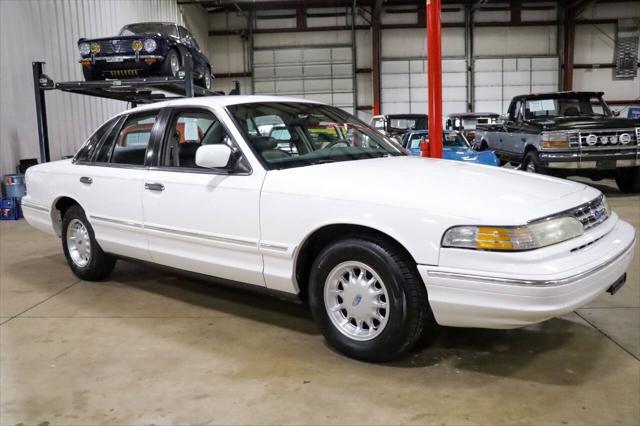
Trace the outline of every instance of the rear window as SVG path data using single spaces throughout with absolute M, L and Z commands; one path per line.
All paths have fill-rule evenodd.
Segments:
M 108 120 L 108 121 L 98 128 L 89 138 L 83 145 L 75 156 L 74 161 L 79 162 L 85 162 L 90 161 L 99 144 L 102 140 L 109 132 L 115 123 L 119 118 Z

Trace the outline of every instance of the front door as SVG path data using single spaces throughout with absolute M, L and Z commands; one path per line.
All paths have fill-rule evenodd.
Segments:
M 163 139 L 163 148 L 159 153 L 156 167 L 152 167 L 146 177 L 142 200 L 145 214 L 144 226 L 149 243 L 150 254 L 153 261 L 165 265 L 217 277 L 264 286 L 262 257 L 258 248 L 260 232 L 259 223 L 259 207 L 260 191 L 265 171 L 252 171 L 240 156 L 236 167 L 223 169 L 206 169 L 196 165 L 196 152 L 200 146 L 210 144 L 227 144 L 235 150 L 240 150 L 227 129 L 232 124 L 221 121 L 210 109 L 176 108 L 170 109 L 167 127 Z
M 104 139 L 91 163 L 78 164 L 79 178 L 79 197 L 83 202 L 83 207 L 93 228 L 98 242 L 105 251 L 129 257 L 145 260 L 150 260 L 147 241 L 143 231 L 142 193 L 148 167 L 147 160 L 151 153 L 150 138 L 161 130 L 157 122 L 158 111 L 149 111 L 123 117 L 112 129 L 109 135 Z

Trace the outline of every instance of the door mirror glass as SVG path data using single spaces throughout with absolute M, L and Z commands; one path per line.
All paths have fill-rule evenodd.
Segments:
M 212 145 L 202 145 L 197 149 L 195 161 L 197 166 L 207 168 L 224 168 L 228 167 L 232 153 L 231 149 L 228 145 L 222 144 L 216 144 Z

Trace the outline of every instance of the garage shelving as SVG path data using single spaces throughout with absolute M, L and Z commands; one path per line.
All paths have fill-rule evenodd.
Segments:
M 194 84 L 192 71 L 187 68 L 179 72 L 179 77 L 154 77 L 111 80 L 81 81 L 55 82 L 43 72 L 44 62 L 32 62 L 33 77 L 40 152 L 40 162 L 46 162 L 50 160 L 49 144 L 45 95 L 47 91 L 56 90 L 96 97 L 117 100 L 129 103 L 131 107 L 161 101 L 188 97 L 221 95 L 225 93 L 208 90 Z

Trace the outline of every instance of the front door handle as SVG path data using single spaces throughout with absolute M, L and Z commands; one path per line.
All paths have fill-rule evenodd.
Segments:
M 164 185 L 160 183 L 145 183 L 145 189 L 152 191 L 163 191 L 164 189 Z
M 93 181 L 91 177 L 90 177 L 82 176 L 84 177 L 80 177 L 80 179 L 79 179 L 81 183 L 89 185 L 92 184 Z

